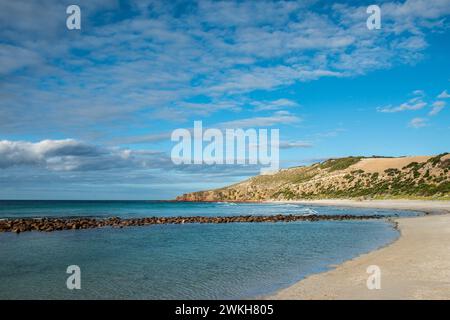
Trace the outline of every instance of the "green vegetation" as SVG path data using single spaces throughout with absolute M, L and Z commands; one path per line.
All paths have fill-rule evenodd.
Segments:
M 416 171 L 422 168 L 425 164 L 426 163 L 411 162 L 411 163 L 404 167 L 403 166 L 403 170 L 408 169 L 413 170 L 411 171 Z
M 441 154 L 440 154 L 434 157 L 430 158 L 427 162 L 432 164 L 434 166 L 440 162 L 442 157 L 450 153 L 443 153 Z
M 354 180 L 354 176 L 350 174 L 346 174 L 344 177 L 344 179 L 348 180 L 350 182 Z
M 286 188 L 273 194 L 272 197 L 276 199 L 277 197 L 278 199 L 280 195 L 284 198 L 282 199 L 291 200 L 292 200 L 296 198 L 296 194 L 290 190 Z
M 306 172 L 302 173 L 293 175 L 289 182 L 291 182 L 295 184 L 299 184 L 310 180 L 318 173 L 315 172 Z
M 329 172 L 337 171 L 338 170 L 342 170 L 346 169 L 352 165 L 353 165 L 360 161 L 363 157 L 346 157 L 348 158 L 332 159 L 328 160 L 322 163 L 318 166 L 322 169 L 328 169 Z
M 386 169 L 384 172 L 389 176 L 394 176 L 400 174 L 401 172 L 400 170 L 393 168 L 388 168 L 390 169 Z
M 439 166 L 444 169 L 444 172 L 447 173 L 450 168 L 450 159 L 445 159 L 447 160 L 442 161 Z
M 368 186 L 367 188 L 360 185 L 352 187 L 348 189 L 337 190 L 334 188 L 323 189 L 318 193 L 305 193 L 301 194 L 301 198 L 350 198 L 361 197 L 370 198 L 377 197 L 400 196 L 404 197 L 413 195 L 416 196 L 429 197 L 433 196 L 440 197 L 444 197 L 450 195 L 450 182 L 447 181 L 438 185 L 422 183 L 418 184 L 414 184 L 413 182 L 405 183 L 391 184 L 388 182 L 383 182 Z
M 411 199 L 415 198 L 426 199 L 450 199 L 450 159 L 443 160 L 444 153 L 421 163 L 412 162 L 401 169 L 391 168 L 378 172 L 366 172 L 361 169 L 341 172 L 359 162 L 364 157 L 350 157 L 339 159 L 332 159 L 310 166 L 297 167 L 283 170 L 273 175 L 263 175 L 252 178 L 243 184 L 239 183 L 232 186 L 216 190 L 214 199 L 229 200 L 257 200 L 280 199 L 290 200 L 303 199 L 347 198 L 368 199 L 403 198 Z M 199 198 L 211 196 L 211 194 L 205 193 Z M 341 171 L 335 174 L 329 174 L 336 171 Z
M 385 179 L 377 172 L 370 174 L 360 170 L 355 170 L 350 173 L 345 174 L 343 177 L 347 183 L 355 182 L 351 185 L 340 183 L 328 185 L 315 184 L 316 190 L 307 192 L 306 191 L 294 192 L 287 187 L 273 195 L 275 197 L 282 195 L 284 199 L 307 199 L 330 198 L 400 198 L 417 197 L 422 198 L 445 199 L 450 196 L 450 181 L 448 181 L 448 168 L 443 169 L 436 177 L 436 173 L 432 174 L 429 168 L 422 173 L 418 170 L 424 167 L 424 163 L 413 162 L 404 168 L 404 171 L 393 168 L 385 169 Z M 321 168 L 329 169 L 329 171 L 334 171 L 338 168 L 348 168 L 352 163 L 356 163 L 358 158 L 346 158 L 342 161 L 330 160 L 321 164 Z M 434 162 L 436 167 L 439 162 Z
M 263 184 L 281 184 L 290 183 L 299 184 L 310 180 L 319 172 L 313 167 L 298 167 L 288 170 L 284 170 L 272 175 L 263 175 L 252 178 L 254 184 L 258 185 Z

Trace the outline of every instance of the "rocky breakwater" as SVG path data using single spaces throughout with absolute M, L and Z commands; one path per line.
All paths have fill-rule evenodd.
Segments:
M 388 217 L 380 215 L 368 215 L 364 216 L 348 215 L 284 215 L 252 216 L 247 215 L 245 216 L 233 216 L 211 217 L 196 216 L 188 217 L 150 217 L 127 219 L 123 219 L 115 217 L 105 219 L 87 218 L 44 218 L 8 219 L 0 220 L 0 232 L 13 232 L 18 233 L 30 231 L 38 231 L 47 232 L 63 230 L 92 229 L 92 228 L 113 227 L 120 228 L 132 226 L 140 226 L 165 224 L 206 223 L 210 224 L 231 223 L 271 223 L 286 222 L 307 221 L 311 222 L 325 220 L 330 221 L 353 220 L 382 219 Z

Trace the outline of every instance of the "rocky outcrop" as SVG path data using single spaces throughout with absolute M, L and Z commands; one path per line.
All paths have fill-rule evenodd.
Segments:
M 123 228 L 124 227 L 153 225 L 170 224 L 177 224 L 198 223 L 202 224 L 243 223 L 265 223 L 288 222 L 302 221 L 339 220 L 355 220 L 378 219 L 386 218 L 386 216 L 378 215 L 367 215 L 363 216 L 347 215 L 271 215 L 269 216 L 237 216 L 215 217 L 191 216 L 193 217 L 152 217 L 129 219 L 121 219 L 117 217 L 105 219 L 85 218 L 71 218 L 67 219 L 57 218 L 27 219 L 14 219 L 0 220 L 0 232 L 13 232 L 18 233 L 30 231 L 39 231 L 48 232 L 62 230 L 68 230 L 87 229 L 107 227 Z

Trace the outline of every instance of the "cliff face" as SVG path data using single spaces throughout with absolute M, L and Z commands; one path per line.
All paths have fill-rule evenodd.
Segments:
M 220 189 L 195 192 L 176 197 L 178 201 L 248 201 L 340 198 L 411 197 L 450 198 L 450 154 L 446 153 L 436 156 L 427 156 L 392 158 L 375 158 L 352 157 L 329 160 L 309 166 L 284 169 L 273 175 L 260 175 L 234 185 Z

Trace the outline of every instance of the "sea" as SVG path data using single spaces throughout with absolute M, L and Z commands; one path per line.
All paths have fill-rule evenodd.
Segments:
M 298 281 L 309 275 L 326 271 L 343 262 L 391 243 L 400 236 L 387 217 L 414 216 L 420 213 L 409 211 L 367 209 L 305 205 L 290 203 L 202 203 L 151 201 L 0 201 L 0 219 L 46 217 L 111 217 L 130 218 L 137 217 L 266 215 L 286 214 L 307 215 L 321 214 L 328 215 L 385 215 L 386 219 L 376 220 L 299 222 L 159 225 L 119 228 L 105 228 L 48 232 L 0 233 L 0 299 L 249 299 L 269 295 Z M 67 282 L 72 275 L 68 266 L 79 266 L 79 279 L 80 289 L 68 289 Z

